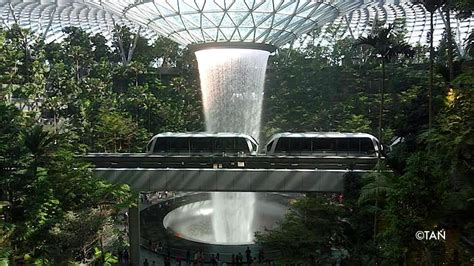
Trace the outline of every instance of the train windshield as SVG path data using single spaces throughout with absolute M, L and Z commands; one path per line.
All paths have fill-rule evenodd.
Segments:
M 267 152 L 271 152 L 272 146 L 273 148 L 274 141 L 270 141 L 272 142 L 268 143 L 266 148 Z

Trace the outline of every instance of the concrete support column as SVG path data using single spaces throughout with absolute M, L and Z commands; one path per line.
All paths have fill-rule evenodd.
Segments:
M 131 265 L 136 266 L 141 266 L 140 253 L 140 215 L 139 202 L 137 202 L 137 206 L 129 209 L 129 237 L 130 249 L 129 247 L 130 261 Z

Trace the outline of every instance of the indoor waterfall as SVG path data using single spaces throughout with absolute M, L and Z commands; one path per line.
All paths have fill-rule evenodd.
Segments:
M 225 49 L 216 48 L 196 51 L 198 62 L 207 132 L 231 132 L 244 133 L 252 136 L 259 141 L 265 74 L 269 52 L 264 50 L 246 49 L 235 49 L 231 48 Z M 254 229 L 253 224 L 255 209 L 255 193 L 225 192 L 212 193 L 213 216 L 212 221 L 216 242 L 223 243 L 249 243 L 253 242 Z

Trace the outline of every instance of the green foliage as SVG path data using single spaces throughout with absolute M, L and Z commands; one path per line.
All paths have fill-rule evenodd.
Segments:
M 295 202 L 284 220 L 277 229 L 271 230 L 256 234 L 257 243 L 263 245 L 266 249 L 275 250 L 279 250 L 281 253 L 278 260 L 282 263 L 330 264 L 342 261 L 348 257 L 348 252 L 344 247 L 346 240 L 342 230 L 347 226 L 346 222 L 340 217 L 343 210 L 340 206 L 322 197 L 306 197 Z
M 104 252 L 100 250 L 100 249 L 96 247 L 95 250 L 95 256 L 96 260 L 102 260 L 103 258 L 103 265 L 107 266 L 114 265 L 118 263 L 118 259 L 109 252 Z
M 344 120 L 338 127 L 338 131 L 343 132 L 357 132 L 370 133 L 371 131 L 371 121 L 368 119 L 363 116 L 365 115 L 352 115 L 348 120 Z
M 473 121 L 472 66 L 466 61 L 455 63 L 459 76 L 452 83 L 455 87 L 446 93 L 442 67 L 433 80 L 433 104 L 437 122 L 427 131 L 427 47 L 414 47 L 417 54 L 414 58 L 401 58 L 414 52 L 403 42 L 403 20 L 384 30 L 374 21 L 374 35 L 360 40 L 332 38 L 333 48 L 310 45 L 296 49 L 280 49 L 271 58 L 266 81 L 263 136 L 282 131 L 355 131 L 377 134 L 379 114 L 385 117 L 382 139 L 388 140 L 394 136 L 403 137 L 403 142 L 392 150 L 387 159 L 388 167 L 362 178 L 354 173 L 347 174 L 343 203 L 325 196 L 307 196 L 297 201 L 279 228 L 259 233 L 257 239 L 261 245 L 281 251 L 281 263 L 366 265 L 427 264 L 438 261 L 452 265 L 472 264 L 472 250 L 462 240 L 474 237 L 473 212 Z M 117 263 L 110 251 L 124 246 L 122 233 L 114 230 L 114 213 L 131 204 L 132 195 L 127 185 L 115 186 L 96 178 L 85 164 L 76 160 L 75 155 L 82 152 L 141 152 L 152 134 L 165 131 L 196 131 L 204 129 L 196 62 L 192 51 L 181 47 L 166 38 L 158 38 L 153 44 L 125 26 L 115 28 L 111 48 L 102 35 L 91 36 L 79 28 L 66 28 L 67 37 L 60 43 L 45 44 L 14 24 L 0 33 L 0 198 L 5 219 L 1 221 L 0 263 L 14 260 L 47 265 L 80 262 Z M 449 230 L 447 242 L 428 243 L 417 241 L 413 234 L 419 230 L 433 230 L 439 228 Z M 440 66 L 446 66 L 446 37 L 438 49 L 437 60 Z M 469 11 L 467 1 L 454 1 L 454 8 Z M 176 76 L 163 75 L 163 68 L 176 67 Z M 356 43 L 370 44 L 374 48 L 366 49 Z
M 393 190 L 393 186 L 394 178 L 393 174 L 384 166 L 378 166 L 377 171 L 374 171 L 367 174 L 364 177 L 366 184 L 362 188 L 358 199 L 358 203 L 361 204 L 365 203 L 368 201 L 376 202 L 379 204 L 383 204 L 385 201 L 388 194 Z
M 145 130 L 139 129 L 137 124 L 129 117 L 123 115 L 117 112 L 100 110 L 99 112 L 97 125 L 93 130 L 97 132 L 96 137 L 96 145 L 106 152 L 118 152 L 131 151 L 131 146 L 134 140 L 136 144 L 136 139 L 140 139 L 142 146 L 146 143 L 148 137 Z
M 471 200 L 474 194 L 472 178 L 473 172 L 472 145 L 474 139 L 472 119 L 474 103 L 472 89 L 465 90 L 453 89 L 447 97 L 447 105 L 438 116 L 436 126 L 431 130 L 420 135 L 419 139 L 421 148 L 407 157 L 405 168 L 400 177 L 396 178 L 388 194 L 387 204 L 383 214 L 387 221 L 387 227 L 380 236 L 384 258 L 389 262 L 395 263 L 403 259 L 408 263 L 414 264 L 427 263 L 431 261 L 441 261 L 455 265 L 470 264 L 473 255 L 472 249 L 459 242 L 459 235 L 472 236 L 472 214 L 474 210 L 474 206 Z M 419 241 L 414 238 L 414 232 L 421 230 L 441 230 L 446 230 L 448 239 L 444 242 L 427 242 Z
M 375 60 L 371 61 L 371 54 L 378 54 L 382 62 L 392 61 L 390 65 L 385 65 L 387 89 L 382 110 L 386 119 L 382 138 L 387 140 L 394 136 L 402 137 L 402 143 L 392 148 L 387 161 L 387 168 L 370 174 L 359 181 L 345 184 L 353 192 L 345 192 L 344 208 L 337 215 L 345 218 L 351 226 L 345 228 L 342 234 L 349 240 L 343 245 L 350 255 L 346 263 L 366 265 L 375 263 L 385 265 L 404 264 L 408 265 L 441 262 L 453 265 L 469 265 L 474 257 L 472 249 L 463 239 L 472 239 L 473 218 L 472 145 L 473 120 L 472 66 L 465 62 L 456 62 L 460 76 L 452 83 L 459 87 L 446 92 L 442 73 L 436 74 L 433 81 L 433 107 L 436 118 L 433 128 L 428 131 L 427 84 L 428 61 L 426 57 L 426 48 L 417 47 L 418 57 L 403 59 L 395 55 L 403 49 L 396 49 L 392 52 L 386 52 L 395 46 L 374 43 L 375 38 L 366 38 L 368 42 L 374 44 L 375 49 L 347 51 L 356 42 L 349 40 L 337 41 L 332 51 L 317 46 L 288 51 L 282 49 L 273 59 L 273 68 L 267 81 L 265 116 L 266 122 L 264 132 L 266 136 L 279 131 L 312 131 L 325 130 L 377 132 L 376 123 L 378 116 L 375 106 L 381 103 L 379 90 L 381 86 L 380 72 L 381 68 Z M 301 226 L 303 218 L 293 215 L 276 230 L 262 233 L 259 239 L 261 244 L 284 251 L 283 256 L 304 260 L 303 253 L 310 254 L 299 245 L 287 241 L 299 242 L 294 235 L 309 235 L 310 244 L 317 245 L 317 241 L 311 238 L 310 226 Z M 416 240 L 415 231 L 447 229 L 447 241 L 430 243 Z M 386 36 L 381 39 L 387 40 L 399 41 L 400 36 Z M 300 213 L 324 203 L 316 203 L 310 206 L 304 206 Z M 446 64 L 447 58 L 438 56 L 439 63 Z M 312 227 L 319 227 L 318 221 L 312 220 Z M 378 223 L 374 232 L 373 224 L 374 219 Z M 331 251 L 325 250 L 325 255 L 330 257 Z M 323 250 L 320 246 L 313 246 L 313 249 Z
M 383 62 L 388 62 L 393 60 L 401 55 L 408 57 L 412 57 L 414 55 L 414 51 L 412 50 L 410 45 L 403 41 L 398 38 L 398 34 L 396 30 L 394 24 L 390 24 L 387 28 L 380 28 L 377 32 L 366 37 L 360 37 L 355 43 L 355 45 L 360 45 L 367 46 L 372 48 L 373 56 L 380 57 Z
M 67 142 L 68 134 L 54 134 L 37 125 L 20 129 L 17 133 L 20 146 L 25 148 L 19 152 L 17 160 L 21 162 L 13 171 L 7 164 L 2 171 L 15 178 L 7 178 L 2 185 L 2 197 L 9 199 L 10 207 L 7 212 L 7 223 L 15 225 L 8 240 L 15 248 L 12 256 L 27 254 L 33 258 L 40 258 L 53 262 L 64 262 L 72 259 L 84 260 L 89 255 L 84 251 L 96 241 L 96 235 L 104 225 L 116 208 L 124 205 L 110 205 L 107 212 L 102 212 L 98 216 L 96 210 L 105 203 L 130 204 L 130 194 L 128 187 L 113 186 L 95 177 L 85 164 L 76 160 L 73 151 L 73 147 Z M 85 231 L 72 238 L 79 230 Z
M 47 264 L 62 264 L 76 262 L 86 262 L 93 258 L 95 253 L 94 247 L 100 246 L 101 257 L 111 264 L 115 263 L 110 248 L 123 247 L 123 233 L 113 229 L 114 217 L 119 208 L 125 208 L 130 205 L 132 196 L 128 186 L 111 185 L 95 177 L 87 165 L 77 160 L 75 154 L 87 151 L 142 152 L 151 135 L 163 131 L 190 131 L 202 128 L 200 97 L 196 79 L 185 80 L 179 77 L 165 83 L 158 79 L 160 75 L 155 63 L 160 57 L 165 66 L 182 65 L 189 77 L 196 75 L 191 69 L 194 63 L 187 50 L 182 51 L 180 47 L 166 39 L 159 38 L 153 45 L 125 27 L 116 29 L 115 40 L 111 49 L 106 44 L 106 39 L 100 35 L 91 36 L 80 28 L 65 28 L 66 38 L 60 43 L 45 44 L 14 24 L 10 29 L 0 31 L 0 96 L 2 100 L 0 107 L 0 167 L 1 181 L 0 199 L 9 205 L 2 210 L 6 213 L 2 226 L 0 257 L 10 262 L 23 260 L 28 263 Z

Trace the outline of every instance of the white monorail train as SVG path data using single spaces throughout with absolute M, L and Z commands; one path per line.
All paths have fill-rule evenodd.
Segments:
M 380 149 L 379 141 L 373 135 L 362 133 L 350 133 L 328 132 L 310 132 L 306 133 L 281 133 L 273 135 L 266 147 L 266 155 L 289 156 L 348 156 L 371 157 L 378 157 Z
M 245 156 L 256 155 L 258 147 L 258 145 L 254 138 L 246 134 L 232 133 L 209 133 L 205 132 L 191 133 L 161 133 L 154 136 L 147 145 L 147 154 L 180 155 L 188 156 L 203 155 L 209 156 L 213 155 L 226 156 Z

